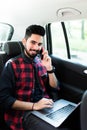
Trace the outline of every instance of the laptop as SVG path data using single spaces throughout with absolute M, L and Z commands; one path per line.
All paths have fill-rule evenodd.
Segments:
M 68 101 L 64 99 L 60 99 L 56 101 L 55 100 L 53 107 L 54 108 L 47 108 L 37 111 L 32 111 L 31 113 L 37 117 L 43 120 L 53 126 L 57 128 L 58 127 L 62 125 L 67 119 L 68 118 L 70 118 L 74 112 L 75 110 L 76 112 L 76 108 L 77 110 L 79 105 L 72 102 Z

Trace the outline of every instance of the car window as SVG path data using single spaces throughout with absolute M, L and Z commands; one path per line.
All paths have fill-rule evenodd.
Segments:
M 52 49 L 53 54 L 57 55 L 58 57 L 67 58 L 67 54 L 65 41 L 63 32 L 62 28 L 61 23 L 57 22 L 58 23 L 52 23 L 51 26 L 51 31 L 52 41 L 52 45 L 53 51 Z
M 64 22 L 66 31 L 69 44 L 70 54 L 70 60 L 77 61 L 83 63 L 87 63 L 86 56 L 87 58 L 87 20 L 73 20 L 71 21 L 66 21 Z M 61 22 L 56 22 L 58 23 L 52 23 L 51 26 L 52 43 L 52 47 L 53 47 L 52 53 L 57 56 L 63 58 L 67 58 L 68 60 L 66 45 L 64 36 L 62 28 Z
M 75 21 L 77 20 L 73 21 L 75 20 L 71 21 L 69 21 L 65 22 L 65 25 L 66 29 L 69 42 L 70 50 L 71 58 L 72 60 L 81 61 L 85 63 L 87 63 L 86 56 L 87 58 L 87 20 L 81 20 Z
M 13 26 L 9 24 L 5 23 L 0 23 L 0 50 L 1 52 L 4 41 L 11 40 L 14 30 Z

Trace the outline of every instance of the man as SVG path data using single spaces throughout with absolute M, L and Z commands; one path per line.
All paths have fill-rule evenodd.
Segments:
M 47 87 L 49 86 L 53 88 L 56 88 L 57 86 L 57 81 L 56 77 L 54 73 L 54 70 L 52 66 L 51 59 L 48 55 L 48 53 L 42 46 L 44 45 L 42 44 L 43 38 L 44 34 L 45 36 L 45 31 L 43 27 L 39 25 L 31 25 L 26 29 L 25 36 L 22 41 L 22 42 L 24 46 L 24 52 L 20 55 L 12 59 L 7 62 L 2 73 L 0 84 L 0 102 L 4 108 L 5 109 L 5 113 L 4 118 L 6 123 L 9 127 L 12 130 L 23 130 L 22 119 L 25 111 L 30 110 L 39 110 L 45 108 L 49 108 L 53 106 L 53 102 L 50 98 L 47 92 Z M 42 59 L 38 57 L 38 55 L 41 51 L 43 57 Z

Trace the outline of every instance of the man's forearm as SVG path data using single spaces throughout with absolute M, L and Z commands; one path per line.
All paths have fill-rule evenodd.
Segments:
M 13 104 L 12 107 L 12 109 L 21 110 L 32 110 L 33 103 L 32 102 L 28 102 L 16 100 Z
M 58 81 L 54 73 L 48 73 L 49 77 L 49 83 L 51 87 L 56 88 L 58 85 Z

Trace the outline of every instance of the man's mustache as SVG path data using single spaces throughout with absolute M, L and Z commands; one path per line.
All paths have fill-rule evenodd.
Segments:
M 39 54 L 40 52 L 40 50 L 29 49 L 31 50 L 29 51 L 34 51 Z

